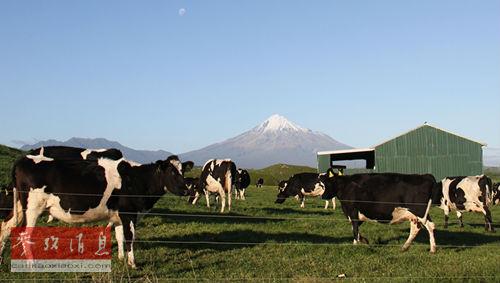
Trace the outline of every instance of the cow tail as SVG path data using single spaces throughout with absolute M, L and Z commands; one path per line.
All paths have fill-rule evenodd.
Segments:
M 236 166 L 234 162 L 231 162 L 230 170 L 231 174 L 231 181 L 232 185 L 236 184 L 238 176 L 238 172 Z
M 424 221 L 423 220 L 423 225 L 427 225 L 426 224 L 428 220 L 429 213 L 432 206 L 433 201 L 432 198 L 430 198 L 428 203 L 425 214 L 423 219 Z

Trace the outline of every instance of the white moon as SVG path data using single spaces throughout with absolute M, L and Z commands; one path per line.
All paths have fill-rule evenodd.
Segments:
M 186 9 L 185 8 L 181 8 L 181 10 L 180 8 L 178 12 L 179 16 L 183 16 L 186 12 Z

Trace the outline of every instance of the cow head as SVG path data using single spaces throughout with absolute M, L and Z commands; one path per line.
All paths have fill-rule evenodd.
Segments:
M 331 177 L 327 174 L 322 174 L 319 176 L 320 182 L 324 183 L 325 190 L 322 196 L 322 199 L 326 200 L 330 200 L 337 196 L 338 187 L 340 182 L 341 182 L 344 177 L 340 176 L 335 176 Z
M 183 165 L 180 161 L 178 157 L 174 155 L 169 157 L 164 161 L 157 161 L 158 169 L 161 175 L 161 178 L 165 189 L 176 195 L 180 196 L 184 196 L 188 195 L 188 189 L 185 183 L 183 175 Z
M 492 191 L 492 201 L 494 205 L 496 205 L 500 204 L 500 192 L 499 183 L 495 183 L 493 186 Z
M 289 196 L 286 189 L 288 185 L 288 181 L 283 180 L 279 182 L 278 187 L 278 193 L 277 198 L 275 202 L 276 203 L 282 204 Z

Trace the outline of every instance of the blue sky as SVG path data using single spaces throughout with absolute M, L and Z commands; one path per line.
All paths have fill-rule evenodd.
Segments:
M 162 149 L 178 152 L 192 150 L 233 136 L 253 127 L 276 112 L 300 125 L 326 133 L 342 142 L 359 147 L 370 146 L 428 121 L 438 126 L 487 143 L 493 147 L 500 147 L 500 1 L 258 1 L 4 1 L 0 3 L 0 93 L 2 104 L 0 115 L 0 143 L 14 145 L 16 140 L 32 142 L 51 138 L 65 140 L 71 137 L 104 137 L 138 149 Z M 181 8 L 187 10 L 183 16 L 178 15 Z

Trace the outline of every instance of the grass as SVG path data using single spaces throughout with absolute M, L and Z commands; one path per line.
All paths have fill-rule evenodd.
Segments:
M 166 280 L 223 281 L 221 280 L 279 282 L 286 281 L 310 282 L 329 281 L 344 273 L 347 278 L 363 281 L 441 281 L 445 278 L 453 278 L 457 281 L 500 281 L 498 270 L 500 260 L 500 235 L 484 232 L 483 217 L 478 214 L 464 214 L 465 228 L 460 229 L 452 216 L 449 230 L 442 230 L 443 216 L 441 210 L 434 208 L 431 213 L 438 228 L 435 234 L 438 245 L 438 254 L 429 254 L 428 235 L 423 229 L 409 251 L 404 253 L 399 250 L 408 236 L 409 223 L 389 226 L 375 223 L 365 223 L 360 230 L 370 241 L 371 245 L 353 246 L 350 225 L 339 209 L 326 211 L 322 208 L 324 202 L 318 199 L 307 198 L 305 209 L 300 209 L 296 199 L 289 199 L 282 205 L 273 204 L 277 193 L 275 187 L 254 188 L 249 189 L 246 201 L 236 201 L 231 212 L 221 216 L 213 206 L 209 211 L 201 200 L 197 207 L 188 205 L 186 199 L 168 195 L 161 199 L 152 214 L 175 214 L 170 216 L 156 215 L 145 217 L 139 226 L 137 233 L 139 243 L 134 246 L 138 270 L 130 270 L 116 259 L 116 244 L 114 248 L 113 272 L 109 274 L 9 274 L 9 265 L 0 266 L 0 279 L 34 280 L 121 281 L 153 282 Z M 493 210 L 493 220 L 500 221 L 500 208 L 496 206 Z

